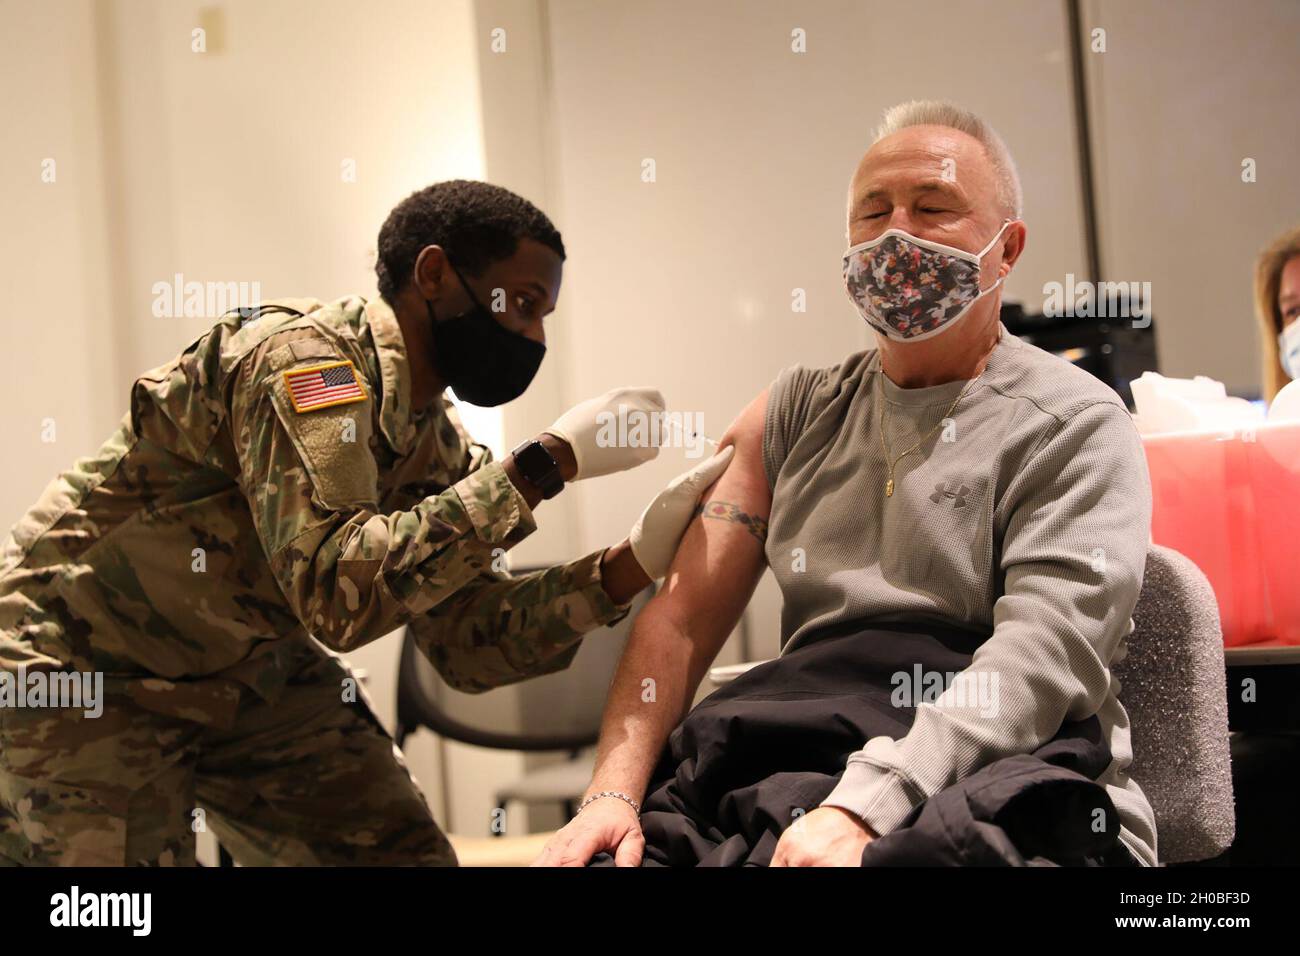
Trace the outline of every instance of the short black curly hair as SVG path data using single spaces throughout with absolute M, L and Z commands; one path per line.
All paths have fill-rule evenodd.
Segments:
M 479 276 L 489 265 L 513 255 L 521 238 L 530 238 L 553 249 L 563 261 L 566 255 L 561 236 L 548 217 L 530 202 L 507 189 L 484 182 L 458 179 L 436 183 L 411 194 L 393 208 L 379 232 L 376 268 L 379 293 L 389 304 L 410 280 L 419 251 L 430 244 L 442 247 L 451 263 L 464 274 Z

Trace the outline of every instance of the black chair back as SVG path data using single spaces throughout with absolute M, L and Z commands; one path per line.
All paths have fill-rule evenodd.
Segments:
M 446 738 L 478 746 L 519 751 L 579 750 L 595 744 L 608 690 L 634 620 L 654 592 L 653 585 L 635 597 L 628 615 L 614 625 L 589 631 L 571 665 L 561 671 L 478 694 L 465 693 L 449 686 L 417 647 L 411 633 L 405 633 L 399 669 L 397 695 L 398 724 L 396 737 L 399 748 L 410 731 L 423 726 Z M 518 569 L 522 573 L 539 569 Z

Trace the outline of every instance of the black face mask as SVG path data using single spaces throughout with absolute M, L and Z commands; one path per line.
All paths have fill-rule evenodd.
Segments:
M 544 345 L 503 327 L 479 301 L 458 271 L 451 267 L 473 303 L 472 308 L 439 322 L 430 302 L 425 300 L 431 323 L 435 365 L 441 377 L 454 391 L 458 398 L 476 406 L 493 407 L 509 402 L 523 394 L 537 372 L 546 350 Z

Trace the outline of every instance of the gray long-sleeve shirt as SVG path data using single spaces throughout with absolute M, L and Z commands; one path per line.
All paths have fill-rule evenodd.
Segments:
M 770 388 L 764 432 L 764 465 L 773 496 L 766 556 L 783 594 L 782 653 L 822 627 L 846 621 L 940 621 L 989 635 L 959 679 L 936 702 L 919 704 L 911 730 L 900 740 L 877 736 L 849 758 L 844 777 L 824 804 L 855 812 L 880 834 L 895 829 L 918 803 L 1000 757 L 1030 752 L 1055 735 L 1062 722 L 1097 715 L 1114 759 L 1100 779 L 1120 814 L 1120 839 L 1147 866 L 1157 863 L 1154 813 L 1138 784 L 1126 774 L 1132 759 L 1129 725 L 1110 666 L 1125 654 L 1150 539 L 1151 493 L 1144 451 L 1131 417 L 1115 392 L 1088 373 L 1013 336 L 1005 328 L 980 378 L 915 389 L 900 388 L 879 372 L 879 353 L 870 348 L 829 369 L 786 368 Z M 891 462 L 931 430 L 966 385 L 970 386 L 946 423 L 895 466 L 893 497 L 885 496 L 887 470 L 878 425 L 882 393 Z M 973 692 L 976 687 L 997 688 L 992 701 Z

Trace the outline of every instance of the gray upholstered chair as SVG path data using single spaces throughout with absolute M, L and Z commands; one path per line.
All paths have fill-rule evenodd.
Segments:
M 1119 696 L 1130 718 L 1134 759 L 1130 772 L 1150 801 L 1157 821 L 1157 853 L 1161 863 L 1193 862 L 1216 857 L 1229 847 L 1236 833 L 1229 742 L 1224 650 L 1216 597 L 1206 577 L 1189 558 L 1169 548 L 1153 545 L 1149 550 L 1142 589 L 1133 616 L 1135 626 L 1125 657 L 1114 664 L 1113 671 L 1121 686 Z
M 1153 544 L 1149 549 L 1142 588 L 1133 614 L 1134 626 L 1125 654 L 1112 668 L 1120 684 L 1119 697 L 1129 716 L 1134 759 L 1129 774 L 1139 783 L 1152 806 L 1157 822 L 1157 855 L 1162 864 L 1209 860 L 1228 849 L 1236 832 L 1229 742 L 1224 651 L 1217 601 L 1207 578 L 1189 558 L 1171 549 Z M 709 676 L 714 685 L 725 684 L 759 662 L 713 668 Z

